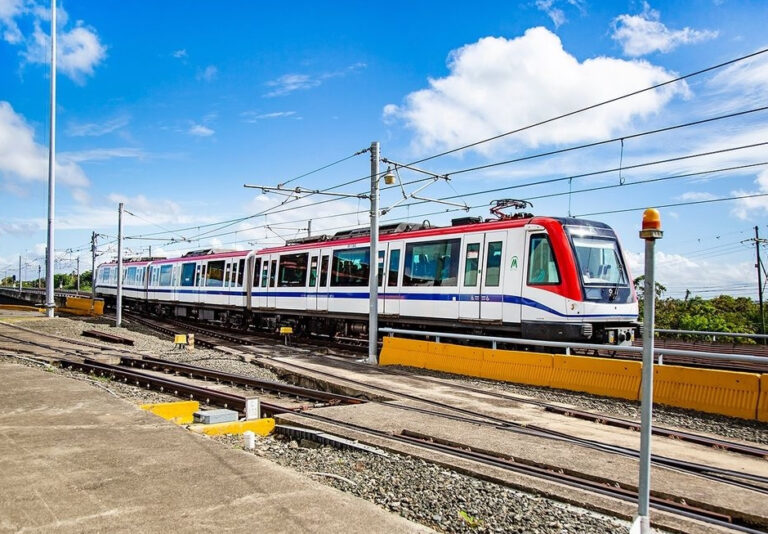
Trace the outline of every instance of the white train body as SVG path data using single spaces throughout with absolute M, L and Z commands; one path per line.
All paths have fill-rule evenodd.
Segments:
M 530 338 L 625 342 L 631 339 L 637 318 L 637 301 L 619 242 L 611 229 L 602 223 L 571 219 L 537 217 L 384 233 L 379 236 L 379 324 L 415 328 L 462 329 Z M 370 250 L 368 233 L 307 241 L 255 251 L 229 252 L 123 264 L 124 296 L 128 305 L 179 316 L 194 316 L 205 320 L 270 328 L 289 323 L 300 330 L 331 335 L 365 334 L 368 319 Z M 96 292 L 110 300 L 116 293 L 116 264 L 98 266 Z

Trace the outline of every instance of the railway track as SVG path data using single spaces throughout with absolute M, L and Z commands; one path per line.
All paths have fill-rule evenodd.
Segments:
M 83 358 L 84 346 L 89 350 L 104 350 L 105 347 L 79 341 L 63 340 L 77 347 L 65 349 L 38 341 L 37 346 L 64 351 L 79 359 L 74 361 L 62 360 L 63 365 L 123 381 L 144 388 L 149 388 L 243 411 L 246 397 L 201 386 L 197 386 L 160 376 L 138 371 L 136 367 L 148 368 L 156 372 L 182 374 L 195 378 L 229 383 L 253 389 L 275 390 L 281 394 L 320 401 L 328 405 L 343 403 L 361 403 L 360 399 L 344 396 L 337 396 L 324 392 L 236 375 L 152 357 L 136 358 L 123 348 L 116 352 L 124 352 L 119 367 Z M 358 431 L 484 464 L 553 481 L 625 500 L 633 500 L 637 497 L 630 488 L 615 487 L 616 483 L 609 480 L 595 481 L 593 477 L 566 475 L 556 469 L 524 464 L 518 459 L 505 458 L 467 449 L 459 444 L 451 444 L 429 436 L 406 432 L 394 436 L 374 429 L 344 423 L 315 414 L 306 413 L 268 402 L 261 402 L 262 410 L 270 415 L 293 412 L 301 417 L 347 427 Z M 390 389 L 364 384 L 366 388 L 372 388 L 393 397 L 406 398 L 428 404 L 432 409 L 418 408 L 388 403 L 390 407 L 427 413 L 434 416 L 454 418 L 490 427 L 560 440 L 617 454 L 636 455 L 634 451 L 621 450 L 615 446 L 597 443 L 531 426 L 523 427 L 514 422 L 409 395 Z M 657 456 L 652 460 L 657 464 L 689 472 L 764 493 L 768 493 L 768 479 L 694 464 L 689 464 Z M 655 497 L 653 507 L 745 532 L 761 532 L 746 525 L 740 525 L 726 514 L 708 511 L 672 500 Z M 740 451 L 733 447 L 734 452 L 768 455 L 768 451 Z M 1 334 L 6 338 L 14 338 L 6 334 Z M 16 341 L 26 341 L 21 336 Z

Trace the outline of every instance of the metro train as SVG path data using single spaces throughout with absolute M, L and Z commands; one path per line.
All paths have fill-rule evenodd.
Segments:
M 452 220 L 452 226 L 432 227 L 427 223 L 399 223 L 381 226 L 377 266 L 379 325 L 539 339 L 621 344 L 633 341 L 638 317 L 637 300 L 622 248 L 613 230 L 603 223 L 571 218 L 544 217 L 527 214 L 495 220 L 467 217 Z M 361 337 L 367 334 L 369 306 L 370 230 L 365 228 L 286 241 L 284 246 L 247 251 L 196 250 L 178 258 L 129 260 L 122 265 L 124 306 L 165 316 L 189 317 L 234 327 L 275 330 L 282 326 L 293 326 L 294 332 L 335 337 Z M 117 263 L 104 263 L 97 268 L 96 293 L 113 306 L 117 287 Z

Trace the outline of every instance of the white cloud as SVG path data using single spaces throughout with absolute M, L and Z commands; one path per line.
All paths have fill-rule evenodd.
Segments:
M 2 38 L 7 42 L 11 44 L 18 44 L 24 38 L 15 19 L 24 12 L 24 0 L 0 0 L 0 29 L 2 32 Z
M 215 65 L 210 65 L 197 72 L 197 77 L 196 75 L 197 80 L 201 80 L 206 82 L 210 82 L 214 80 L 218 75 L 218 69 Z
M 205 137 L 211 136 L 215 133 L 212 129 L 200 124 L 193 124 L 188 131 L 189 134 L 194 136 Z
M 295 111 L 285 111 L 266 113 L 260 113 L 253 111 L 247 111 L 240 114 L 243 119 L 243 122 L 251 123 L 255 123 L 261 120 L 277 118 L 281 118 L 292 117 L 298 118 Z
M 730 212 L 739 219 L 746 220 L 753 214 L 757 216 L 768 214 L 768 196 L 746 198 L 737 200 L 737 206 Z M 732 196 L 741 196 L 763 194 L 768 194 L 768 170 L 764 170 L 756 178 L 755 183 L 757 190 L 750 191 L 740 190 L 732 191 Z
M 101 136 L 122 128 L 126 126 L 131 120 L 129 116 L 124 115 L 106 121 L 102 123 L 69 123 L 65 132 L 70 136 L 74 137 L 87 136 Z
M 268 81 L 266 85 L 274 89 L 263 96 L 270 97 L 283 96 L 296 91 L 310 89 L 319 86 L 329 79 L 346 76 L 346 75 L 365 68 L 367 64 L 359 62 L 338 71 L 328 72 L 315 76 L 307 74 L 303 74 L 293 73 L 284 75 L 274 80 Z
M 636 57 L 655 52 L 669 52 L 680 45 L 700 42 L 718 37 L 718 31 L 697 30 L 686 27 L 681 30 L 671 30 L 661 23 L 659 12 L 650 8 L 649 3 L 643 2 L 644 9 L 642 13 L 638 15 L 621 14 L 614 19 L 612 38 L 622 46 L 625 55 Z
M 713 90 L 720 100 L 728 104 L 722 107 L 726 110 L 747 107 L 753 107 L 755 103 L 760 101 L 768 91 L 768 53 L 763 53 L 758 56 L 731 65 L 719 71 L 708 83 L 708 87 Z
M 718 198 L 716 195 L 706 192 L 686 192 L 679 197 L 679 200 L 686 201 L 699 201 L 712 200 Z
M 36 143 L 34 139 L 34 132 L 22 116 L 16 113 L 8 102 L 0 101 L 0 176 L 6 180 L 26 182 L 33 181 L 46 181 L 48 176 L 48 149 Z M 75 161 L 59 157 L 56 166 L 57 182 L 76 187 L 86 187 L 89 182 L 84 172 Z
M 22 236 L 26 237 L 44 229 L 43 222 L 41 219 L 39 222 L 27 220 L 28 221 L 20 221 L 16 222 L 10 221 L 0 221 L 0 235 L 6 234 L 7 235 Z
M 186 49 L 180 49 L 173 52 L 172 55 L 175 58 L 182 59 L 180 58 L 185 58 L 187 57 L 187 53 Z
M 84 26 L 83 21 L 77 21 L 76 27 L 69 31 L 63 31 L 57 35 L 58 46 L 57 51 L 57 70 L 63 73 L 77 83 L 82 84 L 87 76 L 93 75 L 95 67 L 106 58 L 106 47 L 102 45 L 94 29 Z M 48 63 L 48 56 L 50 48 L 50 36 L 42 30 L 40 22 L 36 19 L 33 33 L 26 43 L 26 49 L 22 54 L 28 63 Z
M 743 284 L 744 280 L 751 280 L 754 273 L 754 264 L 748 261 L 737 263 L 730 261 L 720 261 L 716 259 L 692 258 L 682 254 L 672 254 L 657 250 L 655 260 L 655 278 L 657 282 L 669 289 L 665 296 L 679 297 L 685 294 L 685 289 L 693 289 L 695 294 L 695 288 L 724 287 Z M 644 273 L 644 255 L 627 251 L 626 256 L 632 276 L 637 277 Z M 715 295 L 707 294 L 708 298 Z M 723 293 L 729 292 L 724 289 Z
M 118 147 L 116 148 L 105 148 L 93 149 L 71 152 L 62 152 L 57 155 L 61 160 L 78 163 L 90 161 L 102 161 L 117 158 L 143 158 L 146 154 L 140 149 L 129 147 Z
M 563 2 L 559 2 L 558 0 L 536 0 L 535 4 L 538 9 L 546 14 L 552 21 L 556 30 L 567 21 L 567 18 L 564 11 L 558 7 L 557 7 L 559 3 L 563 3 L 578 8 L 580 12 L 584 13 L 585 11 L 583 0 L 566 0 Z
M 523 36 L 513 39 L 487 37 L 451 52 L 448 60 L 449 76 L 429 80 L 430 87 L 407 95 L 402 106 L 389 105 L 384 108 L 384 120 L 401 120 L 416 133 L 414 148 L 418 151 L 455 147 L 567 112 L 671 79 L 673 73 L 644 61 L 629 61 L 605 57 L 592 58 L 581 62 L 565 51 L 559 38 L 547 29 L 539 27 L 527 30 Z M 533 147 L 549 143 L 565 143 L 602 139 L 626 128 L 633 120 L 658 113 L 676 95 L 687 95 L 687 85 L 674 84 L 561 120 L 548 126 L 533 128 L 505 140 L 506 144 L 515 143 Z M 486 144 L 475 149 L 488 154 L 492 147 Z

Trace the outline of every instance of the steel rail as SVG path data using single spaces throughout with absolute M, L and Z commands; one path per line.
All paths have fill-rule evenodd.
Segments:
M 135 367 L 145 364 L 177 372 L 182 372 L 189 375 L 229 382 L 233 384 L 277 392 L 313 400 L 328 402 L 335 402 L 347 404 L 363 404 L 364 400 L 349 396 L 328 392 L 262 379 L 196 366 L 185 363 L 174 362 L 155 357 L 145 356 L 141 359 L 125 357 L 121 358 L 121 363 Z
M 400 434 L 395 434 L 329 418 L 315 414 L 299 413 L 298 416 L 335 425 L 381 438 L 438 451 L 453 457 L 461 457 L 469 460 L 525 475 L 543 479 L 626 501 L 633 502 L 637 500 L 637 492 L 597 482 L 592 479 L 584 479 L 546 469 L 517 462 L 505 461 L 491 457 L 486 461 L 482 459 L 480 453 L 469 452 L 464 448 L 455 448 L 451 450 L 446 446 L 428 442 Z M 745 525 L 734 524 L 730 516 L 655 497 L 651 497 L 651 504 L 653 508 L 701 521 L 751 534 L 765 534 L 765 531 L 757 530 Z

